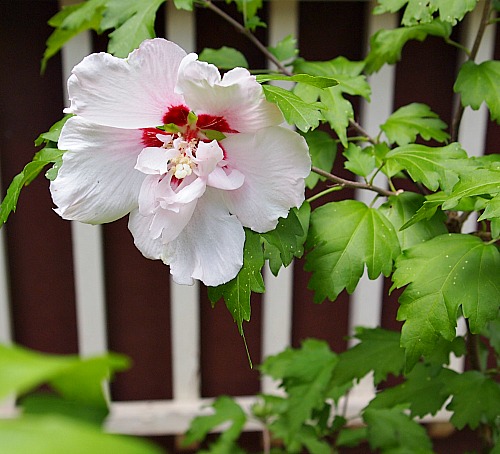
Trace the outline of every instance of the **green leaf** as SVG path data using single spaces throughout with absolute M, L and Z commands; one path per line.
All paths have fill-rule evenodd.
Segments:
M 371 91 L 370 87 L 366 80 L 365 76 L 361 75 L 363 68 L 363 62 L 352 62 L 343 57 L 339 57 L 332 60 L 323 62 L 309 62 L 298 58 L 294 63 L 294 72 L 310 74 L 316 76 L 333 77 L 340 83 L 337 86 L 321 90 L 299 83 L 295 88 L 294 92 L 306 101 L 313 102 L 319 98 L 324 107 L 323 114 L 325 118 L 338 135 L 344 147 L 348 147 L 346 129 L 349 124 L 349 120 L 354 117 L 353 109 L 351 103 L 342 96 L 346 94 L 357 96 L 361 96 L 369 100 Z
M 59 162 L 62 158 L 63 151 L 53 148 L 45 148 L 35 154 L 32 162 L 28 163 L 20 173 L 14 177 L 0 206 L 0 226 L 6 222 L 11 212 L 15 212 L 17 205 L 18 198 L 23 187 L 29 185 L 48 164 Z
M 175 7 L 178 9 L 190 11 L 194 10 L 193 9 L 194 4 L 195 0 L 173 0 L 174 2 Z
M 423 417 L 428 414 L 434 415 L 440 410 L 450 395 L 445 392 L 446 383 L 455 373 L 448 369 L 441 368 L 436 372 L 432 366 L 421 363 L 417 363 L 408 375 L 403 383 L 383 390 L 379 392 L 366 408 L 371 409 L 391 408 L 402 406 L 409 408 L 413 417 Z
M 277 275 L 281 266 L 286 267 L 290 265 L 294 257 L 300 258 L 304 253 L 303 245 L 307 237 L 307 228 L 309 223 L 310 207 L 309 203 L 304 203 L 300 209 L 291 209 L 287 218 L 280 218 L 277 227 L 272 231 L 262 234 L 261 237 L 264 241 L 264 257 L 270 261 L 270 268 L 274 275 Z M 303 222 L 306 228 L 303 228 L 302 222 Z
M 260 83 L 276 80 L 295 82 L 302 83 L 316 87 L 321 89 L 326 88 L 332 87 L 338 85 L 338 81 L 331 77 L 318 76 L 314 76 L 307 74 L 296 74 L 291 76 L 287 76 L 279 74 L 264 74 L 262 75 L 257 75 L 256 80 Z
M 448 390 L 453 396 L 452 400 L 446 408 L 454 413 L 450 420 L 458 429 L 462 429 L 467 425 L 474 430 L 483 422 L 493 425 L 498 423 L 498 419 L 500 404 L 500 384 L 477 371 L 467 371 L 461 374 L 456 374 L 447 381 Z
M 237 276 L 232 280 L 225 284 L 215 287 L 208 287 L 208 295 L 212 303 L 216 303 L 220 298 L 224 298 L 225 303 L 238 327 L 239 333 L 243 336 L 243 321 L 249 321 L 251 312 L 250 300 L 251 292 L 263 293 L 265 290 L 264 282 L 261 274 L 261 270 L 264 264 L 264 257 L 259 235 L 247 229 L 245 231 L 245 241 L 243 262 L 243 266 Z
M 236 3 L 238 11 L 243 15 L 243 20 L 246 28 L 253 31 L 258 26 L 266 26 L 256 15 L 257 11 L 262 7 L 262 0 L 226 0 L 226 3 Z
M 440 19 L 453 25 L 462 20 L 466 13 L 471 11 L 476 7 L 477 0 L 378 0 L 379 5 L 373 10 L 374 14 L 382 14 L 386 12 L 394 13 L 407 4 L 402 20 L 402 24 L 406 26 L 430 22 L 433 20 L 433 14 L 439 12 Z
M 50 127 L 49 131 L 40 134 L 38 138 L 35 141 L 35 146 L 40 146 L 45 143 L 45 144 L 49 145 L 50 142 L 53 142 L 55 144 L 58 142 L 62 128 L 68 119 L 72 117 L 72 114 L 66 114 L 62 119 L 58 121 Z
M 288 396 L 288 406 L 282 417 L 282 423 L 286 428 L 286 435 L 285 442 L 290 443 L 294 438 L 295 434 L 304 423 L 311 418 L 313 410 L 318 410 L 324 407 L 332 372 L 338 360 L 336 356 L 324 341 L 311 339 L 304 341 L 300 349 L 288 349 L 277 355 L 267 358 L 261 366 L 262 373 L 282 381 L 281 387 L 285 390 Z
M 485 195 L 495 196 L 500 193 L 500 170 L 479 169 L 473 172 L 469 172 L 462 176 L 460 181 L 453 189 L 453 190 L 443 202 L 443 209 L 452 209 L 456 207 L 463 198 Z
M 48 21 L 49 25 L 56 28 L 49 37 L 46 43 L 46 49 L 43 56 L 41 64 L 41 72 L 44 73 L 48 60 L 53 56 L 70 40 L 77 35 L 87 30 L 99 30 L 102 18 L 102 14 L 106 0 L 88 0 L 88 1 L 65 7 Z
M 394 227 L 380 211 L 368 207 L 361 202 L 353 200 L 347 200 L 339 202 L 334 202 L 321 206 L 312 213 L 307 247 L 312 250 L 307 254 L 305 269 L 313 273 L 309 285 L 315 292 L 314 302 L 321 302 L 327 297 L 331 300 L 335 300 L 338 295 L 344 288 L 350 293 L 354 291 L 366 265 L 370 279 L 376 279 L 381 273 L 387 276 L 391 273 L 393 261 L 400 253 L 400 247 Z
M 375 160 L 375 156 L 373 152 L 373 147 L 362 148 L 351 142 L 343 153 L 344 157 L 347 159 L 344 164 L 345 168 L 349 170 L 355 174 L 366 178 L 375 168 L 376 164 Z
M 500 314 L 496 319 L 489 322 L 483 331 L 482 334 L 487 337 L 491 346 L 495 351 L 497 355 L 497 361 L 500 362 Z
M 160 448 L 140 439 L 104 433 L 93 425 L 74 420 L 70 418 L 52 414 L 48 415 L 25 415 L 19 418 L 11 419 L 0 419 L 0 444 L 3 452 L 11 454 L 27 454 L 67 453 L 76 454 L 101 453 L 138 454 L 161 454 Z
M 391 144 L 396 143 L 399 145 L 405 145 L 415 141 L 418 134 L 426 141 L 433 139 L 440 143 L 444 142 L 449 138 L 449 134 L 443 130 L 447 128 L 446 123 L 439 119 L 438 115 L 432 111 L 427 105 L 419 103 L 412 103 L 399 109 L 393 113 L 381 127 Z
M 11 394 L 21 395 L 46 383 L 50 384 L 52 388 L 56 390 L 64 397 L 69 400 L 107 409 L 106 400 L 103 393 L 102 380 L 109 378 L 112 372 L 124 369 L 129 365 L 125 357 L 117 355 L 108 355 L 100 357 L 81 359 L 75 356 L 58 356 L 39 353 L 19 347 L 0 345 L 0 398 L 5 397 Z
M 388 152 L 386 156 L 386 172 L 390 177 L 395 175 L 402 170 L 406 170 L 414 182 L 421 182 L 430 190 L 435 191 L 440 187 L 445 191 L 451 191 L 459 179 L 459 175 L 453 167 L 453 161 L 460 159 L 461 160 L 467 157 L 466 153 L 458 143 L 453 143 L 444 147 L 428 147 L 423 145 L 411 144 L 398 147 Z
M 387 63 L 392 64 L 400 60 L 402 49 L 409 40 L 415 40 L 422 41 L 429 35 L 448 38 L 451 34 L 452 26 L 447 22 L 443 22 L 439 20 L 435 20 L 429 24 L 416 25 L 409 27 L 397 28 L 392 30 L 386 29 L 378 30 L 370 39 L 370 51 L 365 60 L 365 70 L 368 74 L 379 71 L 382 66 Z
M 401 454 L 405 453 L 420 454 L 433 454 L 431 441 L 428 437 L 424 428 L 419 424 L 411 419 L 399 409 L 396 408 L 392 409 L 374 409 L 366 410 L 363 414 L 363 418 L 367 426 L 368 439 L 372 449 L 380 449 L 382 453 Z
M 402 251 L 410 247 L 428 240 L 436 236 L 447 233 L 445 222 L 446 217 L 441 211 L 437 212 L 437 208 L 430 217 L 411 224 L 408 228 L 403 228 L 415 215 L 425 202 L 425 197 L 419 194 L 411 192 L 404 192 L 396 196 L 390 196 L 387 202 L 379 208 L 392 223 L 396 229 Z
M 399 332 L 391 331 L 378 328 L 371 329 L 367 328 L 357 327 L 355 337 L 361 342 L 339 355 L 339 361 L 332 376 L 332 386 L 341 386 L 356 379 L 358 380 L 367 375 L 370 371 L 374 371 L 374 384 L 378 384 L 387 378 L 388 374 L 392 374 L 396 376 L 403 372 L 405 359 L 404 356 L 404 351 L 400 346 L 400 336 Z
M 398 314 L 398 320 L 406 320 L 402 329 L 401 344 L 406 350 L 407 370 L 411 369 L 421 356 L 432 352 L 440 336 L 451 341 L 456 337 L 456 321 L 461 311 L 468 320 L 471 332 L 478 333 L 482 330 L 487 322 L 496 318 L 500 302 L 500 277 L 498 273 L 500 266 L 500 253 L 494 245 L 485 244 L 475 236 L 459 234 L 449 234 L 439 236 L 404 251 L 396 261 L 396 270 L 393 275 L 394 289 L 408 285 L 399 300 L 401 305 Z
M 222 69 L 231 69 L 237 67 L 249 68 L 249 66 L 245 56 L 239 51 L 233 48 L 224 46 L 218 49 L 205 48 L 199 56 L 199 60 L 211 63 Z
M 280 109 L 288 123 L 296 126 L 299 130 L 306 132 L 310 129 L 315 129 L 323 118 L 323 116 L 319 110 L 319 105 L 316 103 L 309 103 L 305 102 L 295 94 L 283 88 L 264 84 L 263 89 L 267 100 L 276 104 Z
M 298 54 L 297 43 L 297 39 L 292 35 L 288 35 L 277 43 L 276 47 L 269 46 L 268 49 L 278 60 L 282 62 L 295 58 Z
M 330 172 L 334 163 L 337 151 L 337 144 L 328 133 L 318 130 L 314 130 L 303 134 L 308 146 L 311 157 L 312 165 L 328 172 Z M 313 189 L 320 180 L 325 182 L 325 178 L 312 171 L 306 179 L 306 185 L 309 189 Z
M 113 28 L 116 29 L 109 35 L 108 52 L 118 57 L 127 57 L 130 52 L 138 47 L 146 39 L 155 37 L 154 24 L 158 8 L 166 0 L 142 0 L 140 3 L 135 0 L 107 0 L 103 19 L 101 23 L 101 28 L 105 30 Z
M 187 432 L 183 443 L 187 446 L 195 442 L 202 442 L 210 432 L 222 423 L 231 422 L 230 427 L 224 430 L 221 435 L 222 443 L 227 443 L 236 441 L 239 437 L 243 429 L 246 419 L 245 413 L 240 406 L 229 397 L 222 396 L 217 398 L 211 406 L 215 412 L 214 414 L 205 416 L 199 416 L 193 419 Z
M 478 110 L 481 104 L 485 101 L 490 111 L 491 119 L 500 124 L 500 85 L 498 82 L 500 79 L 500 61 L 488 61 L 478 64 L 468 60 L 461 68 L 454 86 L 454 91 L 461 95 L 461 101 L 463 106 L 470 106 L 473 110 Z

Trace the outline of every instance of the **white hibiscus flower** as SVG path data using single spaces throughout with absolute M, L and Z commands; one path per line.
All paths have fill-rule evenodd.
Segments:
M 148 258 L 159 259 L 168 264 L 176 283 L 191 284 L 195 278 L 210 286 L 216 286 L 235 278 L 243 263 L 244 226 L 261 233 L 272 230 L 280 217 L 286 217 L 290 208 L 300 206 L 304 199 L 304 179 L 310 172 L 310 160 L 306 144 L 300 135 L 281 126 L 283 119 L 277 107 L 265 100 L 262 88 L 245 68 L 235 68 L 221 77 L 216 67 L 197 60 L 196 54 L 187 54 L 174 43 L 161 39 L 147 40 L 125 60 L 103 53 L 91 54 L 74 68 L 67 84 L 71 105 L 66 111 L 75 115 L 67 121 L 61 133 L 58 147 L 66 151 L 57 177 L 50 186 L 57 213 L 64 218 L 94 224 L 111 222 L 130 213 L 129 228 L 140 251 Z

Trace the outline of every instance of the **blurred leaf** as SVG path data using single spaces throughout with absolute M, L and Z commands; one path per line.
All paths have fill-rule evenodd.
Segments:
M 160 449 L 143 440 L 123 436 L 104 433 L 99 429 L 92 425 L 66 417 L 57 415 L 26 415 L 15 419 L 0 419 L 0 445 L 4 454 L 62 454 L 69 453 L 73 454 L 106 453 L 135 454 L 161 454 Z
M 264 84 L 263 89 L 267 100 L 276 104 L 280 109 L 288 123 L 295 126 L 302 131 L 306 132 L 310 129 L 316 128 L 324 117 L 319 110 L 319 105 L 315 103 L 309 103 L 305 102 L 295 94 L 283 88 Z
M 403 413 L 401 409 L 394 408 L 392 409 L 372 409 L 366 410 L 363 414 L 363 418 L 367 426 L 368 439 L 372 449 L 380 449 L 381 453 L 401 454 L 405 453 L 420 454 L 433 454 L 431 442 L 426 433 L 425 428 Z
M 203 441 L 212 430 L 224 423 L 229 422 L 231 423 L 229 427 L 223 431 L 218 441 L 219 444 L 231 444 L 239 438 L 246 420 L 246 415 L 239 405 L 232 399 L 226 396 L 219 396 L 211 406 L 214 410 L 214 414 L 203 416 L 198 416 L 193 419 L 187 432 L 183 443 L 187 446 L 195 442 Z
M 178 9 L 190 11 L 194 10 L 193 9 L 194 4 L 195 0 L 173 0 L 174 2 L 175 7 Z
M 236 49 L 224 46 L 218 49 L 205 48 L 199 56 L 199 60 L 211 63 L 221 69 L 231 69 L 237 67 L 249 68 L 249 65 L 244 55 Z
M 357 379 L 358 380 L 367 375 L 370 371 L 374 371 L 374 381 L 375 385 L 386 379 L 389 374 L 396 376 L 400 375 L 404 368 L 405 359 L 404 356 L 404 349 L 400 347 L 400 333 L 379 328 L 372 329 L 357 327 L 355 336 L 360 342 L 339 355 L 339 361 L 332 375 L 332 386 L 340 386 Z
M 470 106 L 473 110 L 477 110 L 484 101 L 490 110 L 491 119 L 500 124 L 500 85 L 498 82 L 500 79 L 500 61 L 490 61 L 492 60 L 477 64 L 472 61 L 468 61 L 462 65 L 454 86 L 454 91 L 460 94 L 461 100 L 463 106 Z
M 449 134 L 443 130 L 448 126 L 426 105 L 419 103 L 413 103 L 400 108 L 393 113 L 381 127 L 389 140 L 390 143 L 396 143 L 399 145 L 405 145 L 415 141 L 418 134 L 426 141 L 433 139 L 440 143 L 444 142 L 449 138 Z
M 366 409 L 377 409 L 384 408 L 388 409 L 401 406 L 409 407 L 412 417 L 423 417 L 428 414 L 436 414 L 442 407 L 450 395 L 445 392 L 446 382 L 456 373 L 448 369 L 440 367 L 437 373 L 433 367 L 418 362 L 407 376 L 405 381 L 401 384 L 384 389 L 376 394 L 375 398 L 370 402 Z
M 396 261 L 396 270 L 393 275 L 394 288 L 407 287 L 399 299 L 401 306 L 398 312 L 398 320 L 406 320 L 402 330 L 401 345 L 406 349 L 407 370 L 411 369 L 421 356 L 432 352 L 440 336 L 451 341 L 456 337 L 456 322 L 460 310 L 469 321 L 471 332 L 478 333 L 484 328 L 487 322 L 497 317 L 500 300 L 500 253 L 494 245 L 485 244 L 477 237 L 461 234 L 449 234 L 439 236 L 404 251 Z
M 381 212 L 355 200 L 347 200 L 339 202 L 331 202 L 316 209 L 312 214 L 307 247 L 311 250 L 306 257 L 305 270 L 313 273 L 308 286 L 315 291 L 314 300 L 321 303 L 326 297 L 333 301 L 344 288 L 350 293 L 354 291 L 363 273 L 366 264 L 369 279 L 375 279 L 381 274 L 388 276 L 392 270 L 393 261 L 400 253 L 399 242 L 394 228 L 390 222 Z
M 446 408 L 453 413 L 451 421 L 458 429 L 462 429 L 467 425 L 473 430 L 477 428 L 482 421 L 492 425 L 498 422 L 500 403 L 500 384 L 489 378 L 477 371 L 467 371 L 460 374 L 456 374 L 447 381 L 447 386 L 453 397 L 451 401 Z
M 370 74 L 379 71 L 384 64 L 393 64 L 400 60 L 402 49 L 409 40 L 414 40 L 423 41 L 429 35 L 448 38 L 451 34 L 452 26 L 447 22 L 443 22 L 439 20 L 435 20 L 427 24 L 416 25 L 412 26 L 393 29 L 382 29 L 375 33 L 370 39 L 370 51 L 365 60 L 365 71 Z
M 298 54 L 297 43 L 297 39 L 292 35 L 288 35 L 277 43 L 276 47 L 268 47 L 268 50 L 281 62 L 289 60 L 296 57 Z

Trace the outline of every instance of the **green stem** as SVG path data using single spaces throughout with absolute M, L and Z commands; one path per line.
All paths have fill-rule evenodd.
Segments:
M 306 200 L 309 204 L 310 203 L 330 193 L 338 191 L 343 189 L 343 186 L 337 185 L 335 185 L 314 195 L 310 197 Z

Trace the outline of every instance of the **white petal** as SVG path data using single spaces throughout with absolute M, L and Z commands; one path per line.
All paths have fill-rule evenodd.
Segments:
M 177 150 L 152 147 L 147 147 L 142 150 L 137 160 L 135 168 L 145 174 L 157 174 L 162 175 L 167 173 L 168 161 L 179 154 Z
M 157 236 L 161 235 L 162 242 L 166 243 L 171 241 L 178 237 L 181 232 L 191 220 L 193 213 L 197 204 L 197 200 L 195 200 L 190 203 L 184 204 L 179 206 L 179 210 L 176 212 L 170 210 L 160 209 L 156 212 L 151 225 L 151 233 L 153 236 Z
M 311 164 L 307 146 L 305 140 L 297 133 L 282 127 L 277 126 L 260 130 L 254 134 L 234 134 L 226 138 L 222 143 L 226 152 L 226 160 L 228 167 L 236 169 L 243 173 L 245 178 L 242 187 L 233 191 L 225 191 L 223 195 L 231 213 L 236 214 L 244 226 L 258 232 L 265 232 L 273 229 L 276 225 L 279 217 L 286 217 L 290 208 L 300 206 L 304 200 L 304 180 L 309 174 Z
M 151 217 L 146 217 L 139 214 L 138 210 L 134 210 L 130 213 L 128 226 L 134 238 L 134 243 L 136 246 L 146 258 L 153 259 L 159 259 L 163 248 L 163 244 L 160 238 L 154 239 L 151 237 L 149 226 L 152 219 Z
M 175 240 L 165 245 L 163 259 L 165 263 L 170 265 L 170 270 L 174 280 L 181 284 L 191 284 L 194 279 L 199 279 L 207 286 L 216 286 L 225 283 L 234 278 L 242 267 L 243 261 L 244 230 L 237 218 L 228 213 L 219 195 L 219 191 L 207 189 L 206 193 L 198 202 L 196 208 L 190 221 Z
M 244 175 L 239 171 L 235 169 L 230 171 L 219 167 L 217 167 L 214 171 L 209 174 L 207 181 L 207 185 L 216 188 L 224 190 L 233 190 L 238 188 L 242 186 L 244 182 Z
M 190 108 L 199 115 L 204 114 L 215 117 L 219 116 L 224 118 L 232 130 L 240 132 L 252 132 L 264 127 L 281 124 L 284 120 L 282 115 L 277 106 L 267 101 L 264 96 L 262 88 L 252 75 L 245 68 L 236 68 L 225 74 L 221 81 L 215 74 L 216 68 L 203 62 L 195 61 L 190 56 L 189 63 L 182 63 L 176 90 L 183 95 Z
M 184 105 L 183 97 L 174 92 L 178 69 L 182 59 L 186 54 L 178 45 L 163 39 L 146 40 L 124 60 L 105 53 L 91 54 L 74 68 L 68 82 L 68 89 L 71 106 L 65 112 L 74 113 L 98 124 L 123 128 L 140 128 L 157 126 L 163 124 L 163 117 L 170 106 Z
M 217 165 L 223 158 L 223 152 L 216 140 L 211 141 L 213 142 L 208 143 L 200 142 L 197 149 L 196 158 L 192 158 L 197 165 L 197 174 L 200 176 L 207 176 L 215 169 Z
M 94 224 L 109 222 L 122 217 L 136 207 L 140 188 L 145 175 L 134 169 L 137 157 L 142 148 L 142 130 L 125 130 L 101 126 L 90 123 L 79 117 L 73 117 L 68 120 L 63 128 L 58 145 L 60 149 L 68 150 L 63 156 L 63 163 L 55 180 L 51 182 L 50 188 L 53 200 L 57 207 L 56 212 L 64 218 Z

